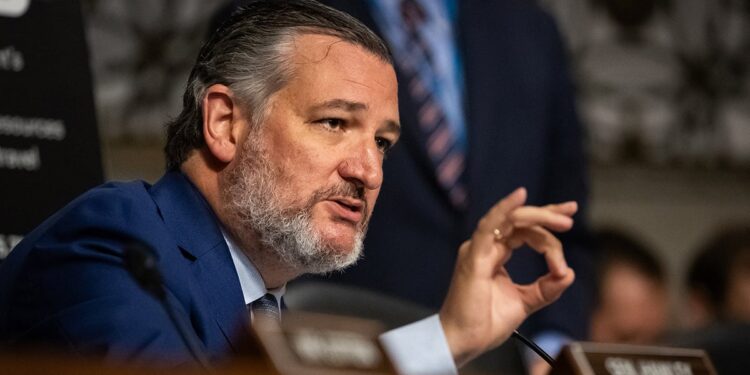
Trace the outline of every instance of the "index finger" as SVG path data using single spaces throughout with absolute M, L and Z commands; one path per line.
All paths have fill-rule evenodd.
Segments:
M 547 207 L 524 206 L 516 209 L 507 215 L 509 220 L 512 223 L 514 228 L 526 228 L 539 225 L 552 230 L 560 232 L 569 230 L 573 224 L 573 220 L 570 215 L 556 212 Z
M 509 213 L 513 210 L 521 206 L 525 203 L 527 195 L 526 189 L 522 187 L 517 189 L 494 205 L 480 220 L 472 236 L 472 242 L 476 245 L 472 248 L 486 249 L 489 251 L 494 240 L 494 230 L 503 228 L 506 223 L 509 219 Z

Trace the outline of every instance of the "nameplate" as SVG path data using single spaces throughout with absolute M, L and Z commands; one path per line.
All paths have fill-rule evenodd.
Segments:
M 628 345 L 575 342 L 566 346 L 558 357 L 555 366 L 551 374 L 556 375 L 697 375 L 715 375 L 716 372 L 705 351 L 694 349 Z
M 276 370 L 283 375 L 309 374 L 356 375 L 378 375 L 395 374 L 394 369 L 378 340 L 378 336 L 384 331 L 384 327 L 378 322 L 357 318 L 298 312 L 284 312 L 281 324 L 254 324 L 255 335 Z

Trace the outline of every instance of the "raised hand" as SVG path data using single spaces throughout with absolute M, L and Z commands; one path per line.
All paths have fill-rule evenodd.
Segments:
M 519 188 L 496 204 L 480 221 L 470 240 L 461 245 L 451 285 L 440 312 L 440 320 L 456 363 L 460 366 L 482 353 L 499 345 L 532 313 L 556 300 L 574 280 L 574 271 L 567 266 L 561 243 L 550 231 L 560 232 L 569 230 L 573 224 L 572 216 L 577 210 L 577 202 L 568 202 L 541 207 L 524 206 L 527 194 L 525 189 Z M 545 257 L 550 272 L 527 285 L 513 283 L 504 266 L 511 256 L 513 250 L 525 243 Z

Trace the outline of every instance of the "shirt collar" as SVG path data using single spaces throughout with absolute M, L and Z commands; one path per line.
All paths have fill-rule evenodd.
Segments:
M 248 257 L 237 245 L 229 235 L 222 229 L 222 234 L 227 244 L 237 273 L 244 299 L 246 305 L 251 303 L 267 293 L 274 295 L 278 304 L 281 300 L 285 292 L 286 285 L 273 289 L 267 289 L 261 275 Z

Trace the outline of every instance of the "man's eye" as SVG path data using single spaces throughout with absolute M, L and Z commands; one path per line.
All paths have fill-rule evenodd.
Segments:
M 387 138 L 378 137 L 377 139 L 376 137 L 376 142 L 379 149 L 385 154 L 390 150 L 393 144 L 390 140 L 386 139 Z
M 316 122 L 324 125 L 331 130 L 335 130 L 340 128 L 344 126 L 345 125 L 345 121 L 341 119 L 335 118 L 326 118 L 316 121 Z

